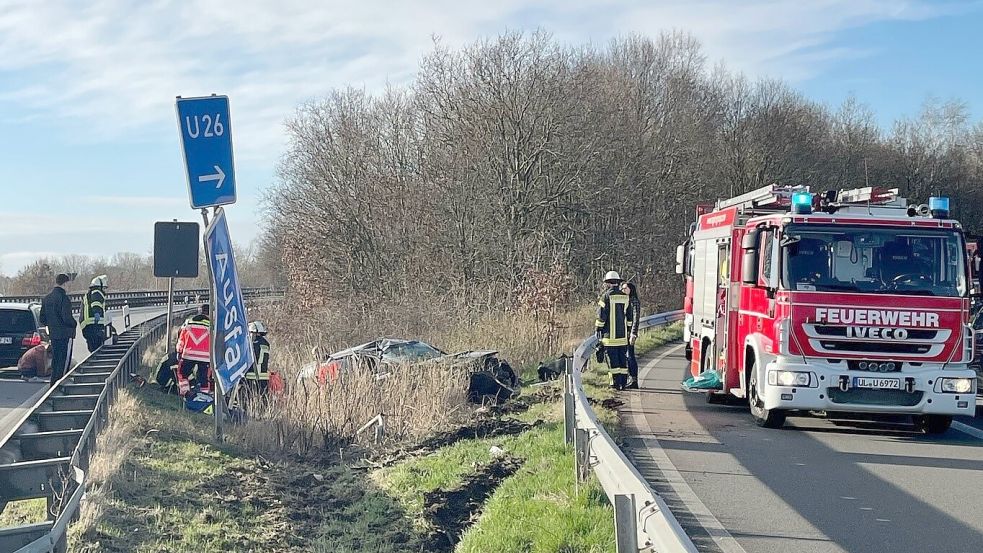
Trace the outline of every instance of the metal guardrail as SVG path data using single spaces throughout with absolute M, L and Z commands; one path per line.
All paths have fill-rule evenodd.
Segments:
M 82 498 L 85 492 L 85 480 L 97 435 L 108 423 L 109 409 L 132 372 L 137 373 L 145 349 L 165 335 L 166 315 L 162 315 L 134 326 L 120 336 L 118 344 L 104 346 L 89 356 L 42 396 L 35 405 L 0 442 L 0 451 L 17 459 L 13 462 L 0 465 L 0 511 L 11 501 L 46 498 L 49 521 L 0 529 L 0 552 L 34 553 L 67 551 L 67 527 L 77 519 Z M 185 316 L 192 310 L 181 310 L 172 315 L 175 320 Z
M 567 443 L 574 445 L 577 477 L 582 481 L 586 479 L 591 467 L 615 510 L 616 548 L 617 553 L 652 551 L 660 553 L 696 553 L 697 549 L 662 499 L 653 490 L 601 425 L 584 392 L 581 374 L 586 369 L 597 342 L 596 337 L 590 336 L 578 347 L 568 365 L 565 377 L 565 436 Z M 683 311 L 672 311 L 643 318 L 640 322 L 640 330 L 661 326 L 683 319 Z
M 137 291 L 111 292 L 106 295 L 108 309 L 116 309 L 126 305 L 130 307 L 151 307 L 167 305 L 168 291 L 151 291 Z M 209 300 L 209 289 L 192 289 L 190 290 L 175 290 L 173 294 L 173 303 L 182 304 L 187 297 L 193 303 L 199 298 L 204 301 Z M 283 296 L 284 290 L 270 287 L 262 288 L 246 288 L 242 290 L 244 299 L 252 299 L 260 297 Z M 0 296 L 0 303 L 25 303 L 40 302 L 43 296 Z M 72 301 L 73 311 L 79 312 L 84 294 L 70 294 L 69 296 Z

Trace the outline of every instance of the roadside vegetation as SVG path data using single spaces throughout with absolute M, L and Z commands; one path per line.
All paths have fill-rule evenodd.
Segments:
M 227 444 L 213 445 L 211 417 L 183 411 L 176 397 L 163 394 L 152 385 L 124 390 L 113 407 L 110 426 L 99 436 L 90 484 L 79 522 L 71 528 L 72 550 L 85 552 L 249 550 L 264 551 L 361 552 L 605 552 L 613 550 L 613 511 L 596 482 L 575 483 L 572 452 L 563 444 L 561 387 L 558 381 L 525 386 L 521 397 L 501 405 L 468 406 L 463 397 L 464 381 L 423 374 L 417 387 L 446 394 L 443 400 L 425 404 L 406 383 L 348 380 L 332 392 L 308 390 L 318 400 L 299 400 L 302 388 L 279 400 L 294 402 L 278 417 L 270 410 L 257 412 L 245 426 L 229 427 Z M 604 375 L 594 369 L 586 374 L 600 417 L 613 426 L 618 416 L 603 403 L 611 398 Z M 374 412 L 389 412 L 388 432 L 381 444 L 370 433 L 356 437 L 353 429 Z M 589 309 L 569 313 L 568 326 L 559 338 L 572 346 L 590 330 Z M 509 321 L 485 322 L 483 338 L 516 341 L 536 334 L 517 332 Z M 643 334 L 639 348 L 654 347 L 675 335 L 664 330 Z M 161 346 L 144 356 L 146 372 L 164 353 Z M 387 403 L 393 396 L 410 394 L 402 404 Z M 535 364 L 526 364 L 524 374 L 535 375 Z M 401 405 L 415 405 L 425 416 L 417 414 Z M 535 356 L 535 347 L 527 344 L 527 355 Z M 441 408 L 453 413 L 434 417 Z M 371 406 L 358 405 L 355 396 Z

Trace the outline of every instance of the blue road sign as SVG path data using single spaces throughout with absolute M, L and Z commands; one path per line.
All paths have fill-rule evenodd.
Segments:
M 192 208 L 196 209 L 236 203 L 236 192 L 229 101 L 227 95 L 195 98 L 176 98 L 177 114 L 186 166 Z
M 248 321 L 237 272 L 231 240 L 223 208 L 218 208 L 213 220 L 206 230 L 206 249 L 211 270 L 212 280 L 211 306 L 213 315 L 212 322 L 212 339 L 213 357 L 223 393 L 231 392 L 234 386 L 254 363 L 254 353 L 248 333 Z

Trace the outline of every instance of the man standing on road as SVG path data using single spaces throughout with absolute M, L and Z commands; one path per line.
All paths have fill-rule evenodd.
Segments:
M 72 308 L 71 301 L 63 286 L 70 280 L 67 274 L 58 274 L 56 278 L 56 285 L 49 294 L 43 298 L 39 318 L 42 325 L 47 326 L 52 348 L 52 366 L 50 383 L 53 385 L 64 376 L 66 368 L 70 362 L 71 341 L 75 337 L 77 324 L 72 314 Z
M 625 389 L 628 372 L 627 350 L 633 322 L 629 308 L 629 296 L 620 290 L 620 284 L 624 281 L 616 271 L 609 271 L 604 278 L 605 289 L 598 301 L 597 318 L 595 322 L 597 337 L 601 344 L 606 355 L 612 380 L 612 387 L 619 390 Z
M 80 320 L 83 336 L 87 343 L 88 350 L 91 354 L 105 343 L 107 336 L 104 320 L 105 316 L 106 300 L 105 292 L 108 276 L 102 275 L 94 278 L 91 282 L 88 293 L 84 296 Z

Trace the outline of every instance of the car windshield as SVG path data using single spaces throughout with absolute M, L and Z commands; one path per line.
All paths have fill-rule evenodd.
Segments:
M 0 309 L 0 333 L 30 333 L 36 331 L 33 314 L 28 309 Z
M 428 344 L 416 341 L 402 343 L 396 343 L 389 346 L 382 355 L 383 361 L 391 363 L 411 363 L 435 358 L 441 356 L 441 352 Z
M 866 227 L 791 225 L 786 228 L 782 242 L 783 252 L 782 274 L 784 286 L 790 290 L 809 291 L 831 291 L 959 297 L 966 295 L 965 252 L 961 235 L 957 232 L 943 229 L 929 230 Z

